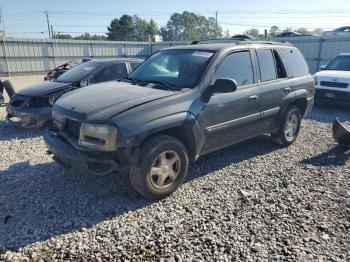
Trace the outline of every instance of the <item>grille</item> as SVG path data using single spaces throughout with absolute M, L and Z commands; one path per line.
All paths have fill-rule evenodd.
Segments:
M 24 99 L 18 99 L 15 98 L 11 101 L 11 105 L 15 107 L 19 107 L 23 105 L 26 100 Z
M 65 124 L 65 129 L 69 135 L 78 140 L 79 139 L 81 123 L 80 123 L 76 121 L 67 119 L 66 126 Z
M 349 84 L 347 83 L 338 82 L 326 81 L 322 81 L 320 82 L 321 86 L 333 87 L 340 88 L 347 88 Z
M 30 99 L 29 104 L 30 107 L 45 107 L 49 106 L 49 99 L 46 97 L 32 97 L 34 98 Z

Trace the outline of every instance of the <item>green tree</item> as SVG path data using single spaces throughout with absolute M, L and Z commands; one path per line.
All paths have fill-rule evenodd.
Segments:
M 252 36 L 256 38 L 259 38 L 260 37 L 260 33 L 258 29 L 252 28 L 250 29 L 245 31 L 245 34 Z
M 318 35 L 322 35 L 323 31 L 324 30 L 320 28 L 316 28 L 313 30 L 313 34 Z
M 144 19 L 137 16 L 137 15 L 132 16 L 126 15 L 121 16 L 123 17 L 113 19 L 110 24 L 111 25 L 107 28 L 108 30 L 107 35 L 109 40 L 130 41 L 148 41 L 150 36 L 153 39 L 154 36 L 159 33 L 159 29 L 157 24 L 152 19 L 148 22 Z
M 106 29 L 108 29 L 107 36 L 109 40 L 113 40 L 126 41 L 134 40 L 134 32 L 133 19 L 131 16 L 127 15 L 123 15 L 120 19 L 116 18 L 111 21 L 110 26 Z
M 161 28 L 161 34 L 164 40 L 168 41 L 199 40 L 204 39 L 222 37 L 223 30 L 220 26 L 216 26 L 216 22 L 215 18 L 207 18 L 203 16 L 193 13 L 185 11 L 181 14 L 177 13 L 172 14 L 166 26 Z
M 85 33 L 78 36 L 74 37 L 74 39 L 81 40 L 106 40 L 106 37 L 103 35 L 99 35 L 95 34 L 91 35 L 90 33 Z
M 133 19 L 133 36 L 134 36 L 132 40 L 141 41 L 147 41 L 149 40 L 148 23 L 146 20 L 134 15 L 132 19 Z
M 55 39 L 73 39 L 73 36 L 72 36 L 68 34 L 59 33 L 55 33 L 53 37 Z
M 148 24 L 148 33 L 153 41 L 154 39 L 154 38 L 157 34 L 161 33 L 160 32 L 159 28 L 156 22 L 152 19 L 151 19 Z
M 298 29 L 294 31 L 301 34 L 311 34 L 311 32 L 310 32 L 305 28 L 298 28 Z

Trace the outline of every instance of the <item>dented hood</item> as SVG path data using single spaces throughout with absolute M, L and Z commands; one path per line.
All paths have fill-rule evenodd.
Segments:
M 63 111 L 63 114 L 79 120 L 96 121 L 105 121 L 122 112 L 136 106 L 176 94 L 177 92 L 156 89 L 134 85 L 124 82 L 107 82 L 90 86 L 71 92 L 61 97 L 55 104 L 55 109 L 53 110 Z
M 41 96 L 49 94 L 63 90 L 71 85 L 70 83 L 56 82 L 47 81 L 43 81 L 43 82 L 29 86 L 18 91 L 18 93 L 16 90 L 16 94 L 25 96 L 34 97 Z

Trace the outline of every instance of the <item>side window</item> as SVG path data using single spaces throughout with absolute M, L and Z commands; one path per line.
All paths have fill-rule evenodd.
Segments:
M 309 74 L 309 69 L 303 56 L 298 49 L 294 48 L 281 48 L 280 51 L 282 55 L 290 67 L 292 71 L 294 77 L 298 77 L 303 76 Z
M 239 52 L 233 53 L 227 56 L 220 64 L 215 73 L 214 78 L 216 79 L 225 78 L 234 79 L 237 83 L 237 87 L 242 86 L 249 85 L 254 83 L 253 67 L 251 57 L 249 51 Z
M 131 70 L 133 71 L 142 63 L 130 63 Z
M 120 79 L 126 76 L 127 75 L 127 71 L 126 66 L 124 63 L 116 63 L 118 64 L 113 64 L 106 67 L 97 73 L 93 78 L 93 82 L 96 83 L 104 82 L 109 81 Z
M 277 77 L 280 78 L 287 78 L 287 73 L 284 65 L 280 56 L 276 50 L 273 50 L 273 52 L 275 59 L 276 66 L 277 72 Z
M 276 71 L 274 58 L 272 52 L 272 50 L 268 49 L 259 49 L 255 52 L 257 52 L 257 55 L 260 71 L 261 82 L 267 81 L 274 80 L 276 79 Z

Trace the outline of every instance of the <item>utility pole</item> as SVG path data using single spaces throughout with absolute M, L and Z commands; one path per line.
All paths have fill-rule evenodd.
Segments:
M 216 18 L 216 28 L 218 28 L 218 11 L 215 12 Z
M 55 34 L 54 33 L 52 23 L 51 26 L 51 38 L 54 39 L 55 38 Z
M 49 38 L 51 39 L 52 38 L 51 33 L 50 23 L 49 19 L 49 15 L 48 11 L 43 12 L 46 14 L 46 17 L 48 29 Z
M 0 4 L 0 35 L 1 37 L 5 37 L 5 26 L 3 12 L 1 5 L 1 2 Z

